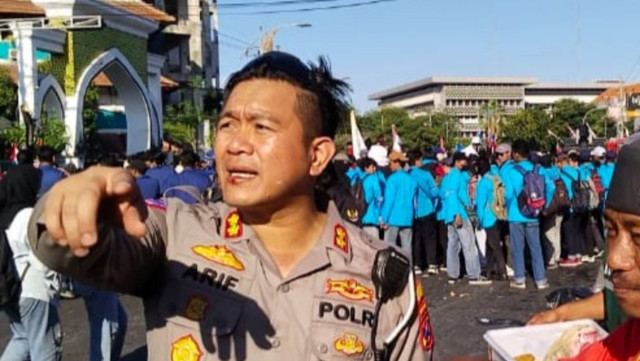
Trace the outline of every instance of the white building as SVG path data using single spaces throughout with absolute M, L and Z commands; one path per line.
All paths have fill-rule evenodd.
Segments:
M 471 136 L 480 131 L 479 120 L 482 107 L 493 100 L 504 110 L 505 114 L 512 114 L 521 109 L 532 106 L 543 106 L 547 107 L 559 100 L 568 98 L 584 102 L 591 102 L 600 94 L 617 83 L 607 82 L 581 83 L 540 83 L 536 77 L 448 77 L 434 76 L 399 86 L 370 95 L 368 99 L 377 101 L 379 106 L 397 107 L 405 109 L 413 116 L 423 115 L 432 112 L 446 112 L 458 118 L 461 124 L 462 135 Z

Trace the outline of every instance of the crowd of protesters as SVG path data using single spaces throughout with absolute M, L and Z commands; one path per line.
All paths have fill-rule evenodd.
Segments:
M 604 248 L 603 206 L 614 170 L 616 153 L 599 146 L 593 148 L 586 146 L 564 151 L 559 149 L 548 153 L 539 152 L 531 143 L 523 140 L 500 144 L 489 151 L 476 144 L 468 151 L 447 152 L 440 147 L 405 152 L 387 148 L 382 138 L 356 159 L 351 155 L 338 160 L 344 171 L 344 180 L 349 184 L 351 195 L 357 200 L 354 207 L 362 213 L 357 221 L 366 231 L 392 243 L 397 243 L 413 257 L 415 273 L 433 275 L 446 271 L 450 285 L 459 282 L 465 271 L 470 285 L 486 285 L 497 280 L 509 280 L 511 288 L 526 289 L 526 269 L 531 271 L 536 289 L 549 288 L 545 271 L 558 267 L 573 268 L 601 256 Z M 460 262 L 463 258 L 464 272 Z

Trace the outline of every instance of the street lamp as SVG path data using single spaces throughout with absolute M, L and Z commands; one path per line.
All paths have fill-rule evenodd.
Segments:
M 258 52 L 259 55 L 272 51 L 273 51 L 274 39 L 278 31 L 284 28 L 290 28 L 294 27 L 301 28 L 308 28 L 313 26 L 309 23 L 292 23 L 288 24 L 278 25 L 268 30 L 263 31 L 262 27 L 260 28 L 261 34 L 260 39 L 260 44 Z M 256 39 L 249 45 L 245 51 L 245 56 L 249 56 L 250 49 L 254 48 L 257 41 Z

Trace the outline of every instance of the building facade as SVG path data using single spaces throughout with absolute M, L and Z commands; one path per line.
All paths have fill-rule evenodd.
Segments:
M 538 106 L 549 107 L 556 101 L 567 98 L 585 102 L 591 102 L 600 94 L 615 84 L 611 82 L 579 83 L 540 83 L 536 77 L 445 77 L 435 76 L 396 87 L 370 95 L 368 99 L 377 101 L 379 107 L 397 107 L 405 109 L 413 116 L 425 115 L 434 112 L 445 112 L 459 119 L 462 136 L 474 136 L 481 130 L 480 121 L 483 111 L 490 102 L 497 105 L 505 115 L 509 115 L 527 107 Z

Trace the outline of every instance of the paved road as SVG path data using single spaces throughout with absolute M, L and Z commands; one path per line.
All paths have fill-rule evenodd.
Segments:
M 442 275 L 422 279 L 428 298 L 436 341 L 436 353 L 438 360 L 447 360 L 456 356 L 487 357 L 487 346 L 481 336 L 491 328 L 478 324 L 476 317 L 507 318 L 524 321 L 536 311 L 545 307 L 545 295 L 557 287 L 591 285 L 597 273 L 597 267 L 593 265 L 584 265 L 576 269 L 570 270 L 559 269 L 549 271 L 550 289 L 545 291 L 537 291 L 532 288 L 524 291 L 510 289 L 507 282 L 501 282 L 488 286 L 471 286 L 461 283 L 451 286 L 446 284 L 446 276 Z M 83 300 L 64 300 L 61 306 L 61 315 L 65 337 L 64 342 L 64 361 L 86 361 L 88 353 L 88 329 Z M 127 361 L 146 361 L 145 334 L 145 326 L 141 303 L 138 299 L 126 296 L 122 298 L 129 316 L 129 327 L 122 360 Z M 0 347 L 4 348 L 11 334 L 4 314 L 0 319 Z

